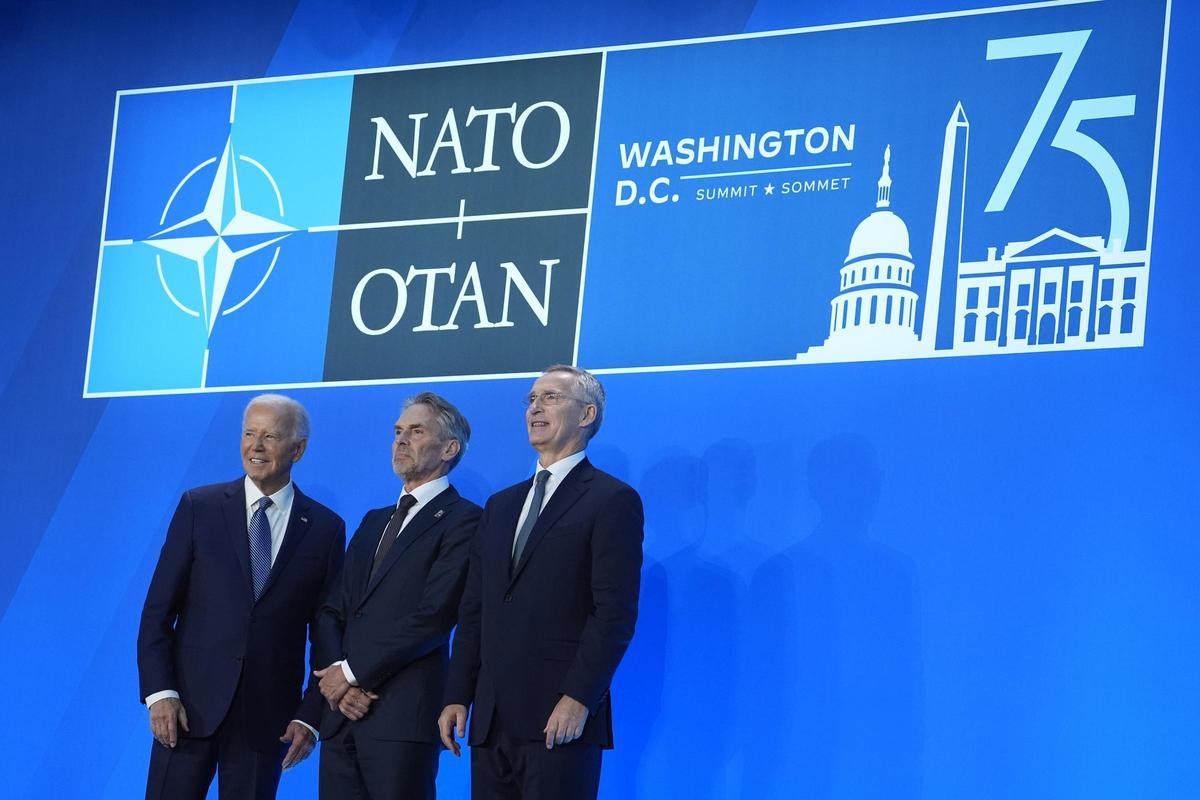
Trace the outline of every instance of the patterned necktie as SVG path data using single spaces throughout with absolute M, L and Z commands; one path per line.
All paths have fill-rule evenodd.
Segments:
M 516 537 L 510 569 L 514 570 L 519 563 L 521 556 L 531 532 L 541 511 L 547 482 L 552 473 L 543 469 L 537 473 L 535 480 L 533 494 L 527 515 Z
M 270 573 L 272 544 L 270 524 L 265 510 L 274 503 L 270 498 L 264 496 L 259 501 L 250 523 L 249 530 L 250 558 L 252 579 L 255 601 L 260 598 L 265 587 Z
M 400 499 L 396 509 L 385 529 L 376 552 L 368 582 L 373 579 L 388 552 L 397 539 L 402 525 L 408 513 L 417 502 L 415 496 L 405 493 Z

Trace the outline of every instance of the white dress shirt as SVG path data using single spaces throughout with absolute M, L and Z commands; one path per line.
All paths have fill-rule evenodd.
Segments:
M 284 487 L 269 496 L 273 504 L 265 510 L 271 533 L 271 561 L 272 567 L 281 548 L 291 514 L 295 492 L 293 484 L 289 481 Z M 247 475 L 244 482 L 246 501 L 246 518 L 247 530 L 260 501 L 265 495 Z M 164 690 L 145 697 L 145 705 L 149 708 L 160 699 L 180 697 L 176 690 Z M 293 720 L 305 726 L 317 737 L 317 732 L 309 725 L 300 720 Z
M 295 494 L 293 484 L 289 481 L 287 485 L 271 495 L 272 504 L 265 511 L 271 529 L 271 561 L 272 567 L 280 550 L 290 517 Z M 244 480 L 246 499 L 246 522 L 248 531 L 259 501 L 264 495 L 248 476 Z
M 417 502 L 409 509 L 397 533 L 398 538 L 414 517 L 430 502 L 450 486 L 449 476 L 442 476 L 401 494 L 411 494 Z M 347 661 L 340 661 L 340 666 L 347 681 L 353 686 L 357 687 L 358 683 Z M 382 544 L 382 531 L 379 540 L 376 545 L 375 553 L 378 553 L 379 548 Z M 399 506 L 399 497 L 395 506 Z
M 542 501 L 542 506 L 536 511 L 539 515 L 549 502 L 552 495 L 568 474 L 580 463 L 586 458 L 586 451 L 579 451 L 550 465 L 545 466 L 538 462 L 537 471 L 546 470 L 550 471 L 550 476 L 547 480 Z M 523 504 L 513 535 L 513 541 L 509 553 L 515 553 L 517 535 L 529 514 L 534 492 L 536 488 L 536 471 L 535 480 L 531 485 Z

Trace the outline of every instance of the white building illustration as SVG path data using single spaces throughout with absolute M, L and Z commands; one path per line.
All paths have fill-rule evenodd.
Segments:
M 960 263 L 955 308 L 953 347 L 954 352 L 979 353 L 1060 345 L 1065 349 L 1139 345 L 1144 328 L 1147 252 L 1106 251 L 1102 237 L 1078 237 L 1055 228 L 1029 241 L 1009 243 L 999 258 L 995 248 L 989 248 L 986 261 Z
M 876 209 L 856 226 L 840 274 L 840 290 L 831 302 L 829 335 L 822 347 L 809 349 L 839 360 L 853 360 L 917 355 L 918 339 L 914 329 L 918 296 L 912 286 L 915 265 L 910 250 L 909 232 L 905 222 L 890 209 L 891 180 L 890 173 L 891 150 L 889 145 L 885 150 L 882 173 L 878 183 Z
M 960 102 L 947 122 L 926 287 L 918 296 L 911 280 L 915 264 L 910 252 L 908 228 L 890 209 L 890 146 L 886 149 L 875 210 L 855 228 L 840 274 L 839 291 L 831 301 L 829 335 L 823 344 L 798 355 L 798 360 L 853 361 L 911 357 L 936 353 L 981 354 L 1048 349 L 1081 349 L 1141 345 L 1144 330 L 1148 266 L 1148 251 L 1126 251 L 1120 238 L 1106 243 L 1102 236 L 1078 236 L 1055 227 L 1028 241 L 1008 242 L 998 256 L 997 247 L 989 247 L 983 261 L 963 261 L 962 254 L 969 122 Z

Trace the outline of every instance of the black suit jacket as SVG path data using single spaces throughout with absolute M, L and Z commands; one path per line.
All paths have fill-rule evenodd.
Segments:
M 613 745 L 609 689 L 612 677 L 632 637 L 636 621 L 643 539 L 643 512 L 640 498 L 634 489 L 583 460 L 563 480 L 541 512 L 525 546 L 520 563 L 510 570 L 511 551 L 519 515 L 533 478 L 495 494 L 487 502 L 471 555 L 470 570 L 455 638 L 446 702 L 473 706 L 469 742 L 473 747 L 485 741 L 497 710 L 505 731 L 525 739 L 543 740 L 543 728 L 560 697 L 565 694 L 587 705 L 590 713 L 580 741 L 608 748 Z
M 467 572 L 469 547 L 482 510 L 449 487 L 424 505 L 402 530 L 373 579 L 368 580 L 380 537 L 396 507 L 392 505 L 370 511 L 364 517 L 349 546 L 341 580 L 322 608 L 318 628 L 318 657 L 322 667 L 345 658 L 362 688 L 380 695 L 364 718 L 356 722 L 355 735 L 378 739 L 438 743 L 437 721 L 446 680 L 450 634 L 456 619 Z M 322 738 L 332 737 L 348 720 L 339 712 L 325 705 L 321 728 Z
M 332 586 L 340 570 L 344 554 L 345 530 L 342 518 L 296 489 L 284 539 L 261 597 L 254 601 L 250 567 L 244 478 L 230 483 L 206 486 L 185 492 L 171 521 L 143 607 L 138 639 L 138 662 L 141 698 L 169 688 L 178 691 L 188 716 L 191 738 L 210 736 L 225 717 L 240 679 L 246 704 L 247 736 L 252 747 L 264 751 L 275 751 L 290 719 L 299 719 L 317 728 L 321 698 L 313 680 L 304 694 L 306 634 L 315 620 L 322 597 Z

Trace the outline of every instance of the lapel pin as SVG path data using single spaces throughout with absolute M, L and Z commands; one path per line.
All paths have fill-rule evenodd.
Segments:
M 307 524 L 308 522 L 308 518 L 301 515 L 300 520 L 301 522 Z
M 444 509 L 439 509 L 434 515 L 434 519 L 440 519 L 443 515 L 444 517 Z

